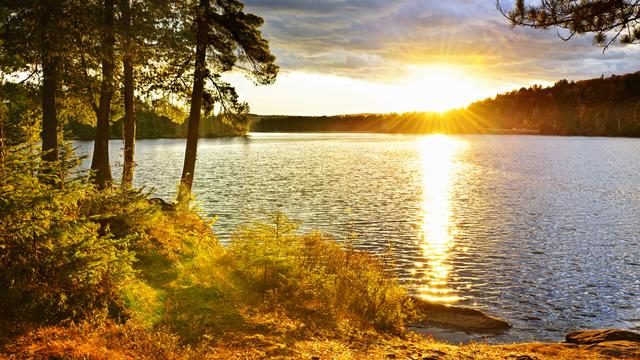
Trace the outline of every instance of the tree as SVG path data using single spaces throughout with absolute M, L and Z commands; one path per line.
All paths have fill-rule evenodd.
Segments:
M 3 16 L 0 20 L 0 31 L 3 41 L 0 55 L 3 59 L 3 67 L 9 73 L 29 73 L 27 80 L 36 74 L 41 74 L 41 84 L 42 129 L 41 133 L 42 147 L 42 158 L 46 161 L 56 161 L 58 157 L 58 131 L 57 96 L 59 85 L 59 74 L 62 57 L 68 49 L 67 35 L 70 24 L 65 14 L 72 8 L 70 1 L 60 0 L 0 0 L 0 12 Z
M 516 0 L 514 8 L 509 11 L 505 11 L 497 0 L 497 6 L 501 13 L 509 19 L 514 26 L 526 26 L 534 28 L 545 29 L 552 27 L 557 27 L 569 30 L 567 36 L 560 36 L 564 40 L 568 40 L 578 34 L 594 33 L 594 44 L 603 46 L 605 50 L 617 40 L 627 44 L 640 43 L 640 1 L 634 0 L 539 0 L 539 5 L 527 5 L 524 0 Z
M 123 75 L 123 86 L 124 118 L 122 135 L 124 142 L 124 162 L 121 185 L 125 188 L 131 188 L 133 183 L 135 143 L 137 128 L 137 118 L 135 108 L 136 96 L 135 92 L 149 94 L 149 87 L 156 83 L 155 78 L 161 75 L 156 72 L 154 63 L 175 31 L 163 21 L 171 18 L 171 0 L 163 0 L 146 1 L 142 0 L 120 0 L 120 28 L 118 32 L 122 51 Z
M 202 111 L 209 114 L 217 107 L 223 120 L 233 123 L 247 123 L 248 105 L 240 102 L 234 88 L 221 80 L 221 73 L 235 69 L 244 71 L 258 84 L 270 84 L 274 82 L 279 68 L 274 64 L 275 58 L 270 52 L 268 43 L 262 36 L 259 29 L 264 20 L 255 15 L 245 13 L 243 4 L 237 0 L 199 0 L 194 11 L 186 11 L 185 14 L 195 14 L 194 18 L 184 20 L 183 24 L 194 24 L 193 28 L 185 27 L 187 37 L 195 41 L 195 60 L 191 49 L 193 45 L 188 43 L 176 48 L 174 54 L 182 54 L 178 57 L 172 56 L 179 61 L 169 62 L 169 69 L 177 69 L 176 74 L 168 88 L 184 87 L 187 68 L 193 68 L 192 87 L 190 95 L 190 109 L 188 121 L 187 140 L 183 169 L 178 197 L 179 202 L 188 202 L 192 187 L 196 162 L 199 125 Z
M 121 186 L 128 189 L 132 187 L 133 180 L 136 125 L 134 106 L 134 75 L 133 52 L 133 42 L 131 25 L 131 4 L 130 0 L 121 0 L 120 6 L 121 8 L 122 33 L 124 90 L 123 93 L 124 98 L 125 118 L 123 127 L 124 149 L 124 162 Z
M 4 103 L 0 101 L 0 176 L 4 176 L 3 175 L 5 152 L 5 143 L 4 126 L 6 114 L 6 107 Z
M 99 188 L 103 189 L 110 186 L 112 179 L 109 157 L 109 126 L 111 106 L 111 101 L 113 96 L 114 80 L 114 66 L 115 56 L 114 52 L 115 40 L 114 18 L 115 14 L 114 0 L 104 0 L 103 5 L 103 17 L 101 47 L 101 65 L 102 79 L 100 88 L 99 103 L 97 111 L 97 124 L 93 155 L 91 165 L 91 169 L 95 171 L 95 176 L 94 181 Z

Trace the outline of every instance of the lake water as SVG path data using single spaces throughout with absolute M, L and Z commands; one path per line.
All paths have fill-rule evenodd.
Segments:
M 508 320 L 515 328 L 491 341 L 560 340 L 565 332 L 575 329 L 617 327 L 640 330 L 640 139 L 519 136 L 421 136 L 354 134 L 255 134 L 248 139 L 201 139 L 194 188 L 199 206 L 205 214 L 219 216 L 214 228 L 222 241 L 227 241 L 237 224 L 264 219 L 264 214 L 278 210 L 301 222 L 303 230 L 320 229 L 343 239 L 355 232 L 357 247 L 376 253 L 384 253 L 390 245 L 396 258 L 398 277 L 416 294 L 432 300 L 474 307 Z M 173 200 L 183 162 L 184 140 L 139 140 L 136 149 L 136 185 L 154 189 L 154 195 Z M 111 141 L 114 177 L 120 179 L 122 142 Z M 90 152 L 92 144 L 79 142 L 82 152 Z

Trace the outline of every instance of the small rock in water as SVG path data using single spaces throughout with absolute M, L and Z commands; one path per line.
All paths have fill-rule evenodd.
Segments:
M 413 302 L 420 314 L 421 319 L 430 323 L 444 325 L 452 328 L 461 329 L 468 332 L 487 333 L 499 333 L 505 331 L 512 326 L 501 319 L 496 318 L 483 313 L 477 310 L 463 307 L 459 307 L 425 301 L 418 298 L 413 298 Z

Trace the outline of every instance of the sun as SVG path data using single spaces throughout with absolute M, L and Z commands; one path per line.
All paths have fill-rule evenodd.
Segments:
M 472 102 L 483 98 L 492 91 L 480 79 L 466 73 L 463 68 L 452 65 L 437 64 L 433 65 L 409 66 L 407 70 L 408 74 L 405 78 L 399 80 L 397 87 L 404 94 L 404 98 L 399 106 L 405 111 L 430 111 L 441 112 L 466 106 Z

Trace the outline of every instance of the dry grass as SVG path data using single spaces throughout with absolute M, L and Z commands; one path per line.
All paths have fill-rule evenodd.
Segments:
M 317 337 L 310 334 L 302 338 L 288 334 L 233 334 L 217 339 L 204 337 L 200 344 L 189 346 L 181 345 L 177 336 L 163 331 L 151 331 L 131 325 L 118 325 L 110 324 L 99 326 L 84 324 L 38 328 L 12 339 L 3 349 L 0 359 L 44 359 L 59 358 L 82 359 L 280 359 L 438 359 L 451 359 L 536 359 L 540 360 L 549 359 L 580 359 L 591 360 L 612 358 L 564 344 L 543 344 L 539 343 L 508 345 L 497 345 L 475 344 L 458 346 L 435 342 L 415 335 L 409 335 L 406 339 L 370 334 L 359 334 L 350 339 L 336 339 Z

